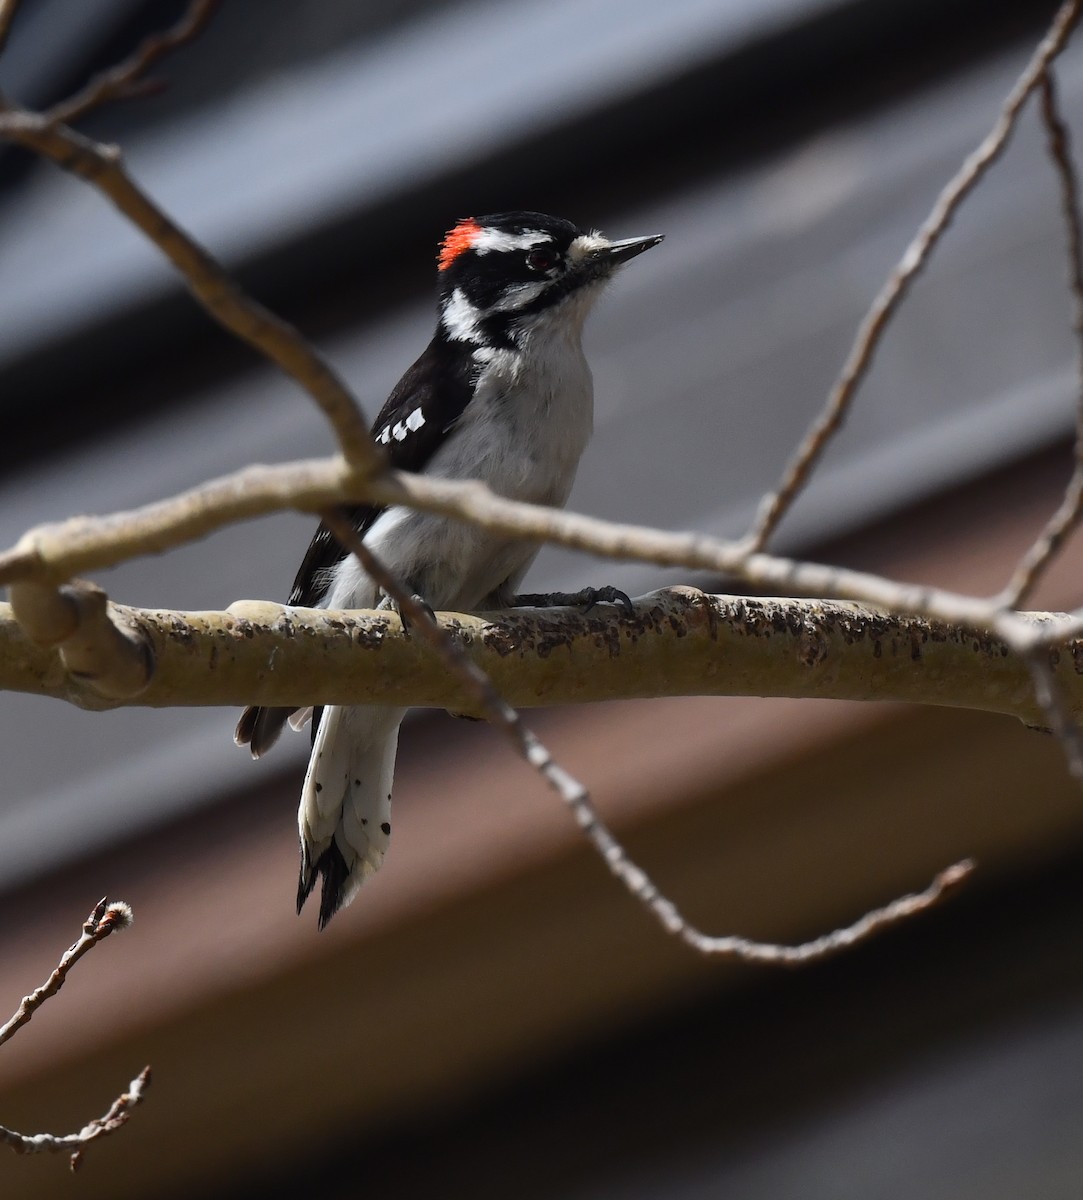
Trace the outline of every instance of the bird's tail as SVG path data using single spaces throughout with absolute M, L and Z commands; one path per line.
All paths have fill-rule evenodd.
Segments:
M 301 795 L 298 816 L 301 858 L 297 903 L 298 913 L 320 877 L 322 881 L 319 920 L 321 930 L 338 910 L 351 902 L 365 877 L 374 873 L 382 863 L 391 835 L 391 795 L 399 726 L 406 710 L 372 706 L 329 706 L 322 710 Z

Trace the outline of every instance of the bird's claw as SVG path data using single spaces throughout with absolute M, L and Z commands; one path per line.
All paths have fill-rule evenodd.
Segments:
M 404 636 L 409 637 L 411 633 L 412 621 L 403 610 L 399 602 L 387 592 L 383 592 L 382 598 L 377 606 L 377 611 L 391 611 L 398 615 L 402 625 Z M 436 624 L 436 618 L 434 610 L 424 598 L 415 592 L 411 597 L 415 604 L 421 608 L 432 622 Z
M 631 616 L 634 611 L 633 603 L 626 593 L 612 586 L 604 586 L 600 588 L 586 587 L 575 593 L 556 592 L 540 594 L 523 594 L 515 598 L 516 606 L 525 607 L 579 607 L 585 616 L 599 603 L 618 604 L 623 608 L 626 616 Z

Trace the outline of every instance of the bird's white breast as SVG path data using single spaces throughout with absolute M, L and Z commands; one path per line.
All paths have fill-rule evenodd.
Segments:
M 593 425 L 593 391 L 591 373 L 582 350 L 577 324 L 544 315 L 537 317 L 517 350 L 478 349 L 473 355 L 481 368 L 475 394 L 455 427 L 425 468 L 425 474 L 448 479 L 480 479 L 502 497 L 558 507 L 566 502 Z M 364 540 L 385 565 L 436 609 L 473 609 L 509 578 L 515 588 L 539 547 L 496 538 L 474 527 L 431 514 L 392 507 L 378 519 Z M 329 608 L 367 607 L 375 603 L 376 590 L 351 557 L 338 566 L 326 603 Z

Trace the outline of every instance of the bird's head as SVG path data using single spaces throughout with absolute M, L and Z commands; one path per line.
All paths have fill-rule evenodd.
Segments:
M 586 231 L 565 220 L 534 212 L 516 211 L 460 220 L 446 235 L 438 252 L 441 322 L 449 340 L 485 345 L 515 344 L 541 319 L 567 320 L 570 329 L 578 331 L 589 308 L 614 269 L 663 240 L 661 235 L 611 241 L 596 231 Z

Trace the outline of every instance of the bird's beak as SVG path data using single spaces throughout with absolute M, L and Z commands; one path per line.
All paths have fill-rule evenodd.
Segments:
M 664 235 L 653 235 L 645 237 L 632 238 L 614 242 L 596 252 L 596 256 L 598 261 L 608 266 L 616 266 L 626 262 L 663 241 Z

